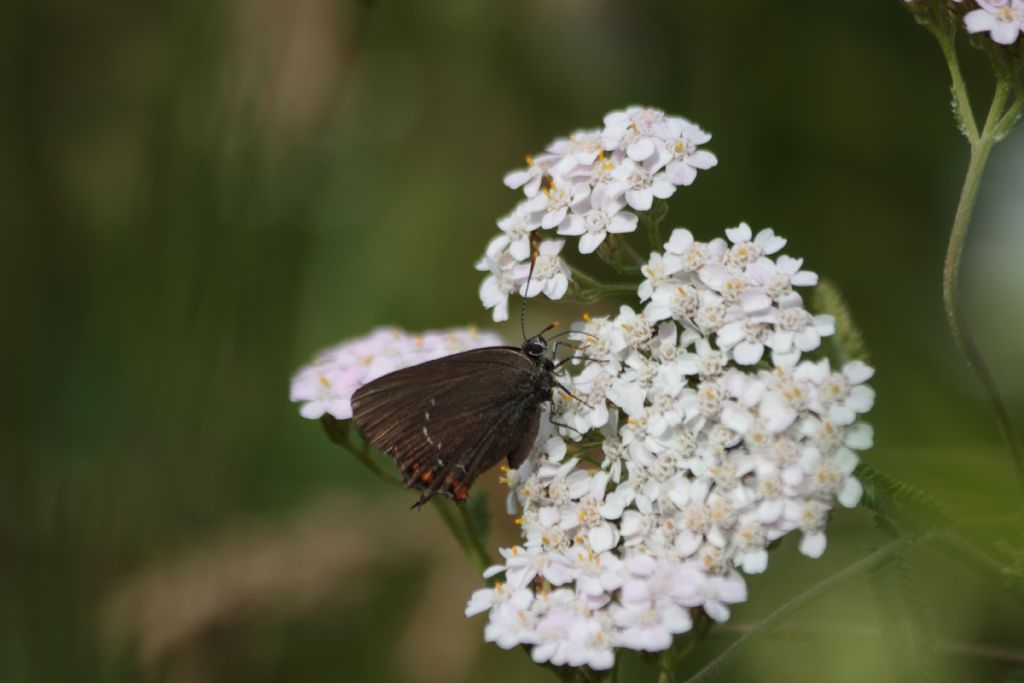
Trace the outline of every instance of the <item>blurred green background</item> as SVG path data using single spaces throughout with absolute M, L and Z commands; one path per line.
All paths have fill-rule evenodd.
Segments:
M 432 513 L 406 512 L 410 497 L 374 481 L 287 402 L 289 375 L 319 348 L 385 323 L 420 329 L 490 321 L 478 302 L 474 262 L 517 197 L 500 178 L 556 135 L 598 124 L 606 111 L 641 102 L 692 118 L 710 131 L 721 164 L 672 199 L 669 221 L 708 239 L 742 219 L 790 238 L 788 251 L 840 285 L 867 337 L 877 369 L 876 444 L 866 461 L 937 496 L 973 539 L 1009 560 L 1021 556 L 1021 499 L 989 413 L 947 333 L 940 298 L 941 261 L 966 159 L 966 145 L 951 123 L 946 70 L 936 45 L 895 0 L 814 3 L 744 2 L 377 0 L 186 0 L 170 3 L 13 1 L 0 8 L 0 166 L 3 398 L 0 468 L 0 681 L 554 681 L 522 655 L 482 644 L 483 619 L 463 619 L 464 600 L 481 581 Z M 997 148 L 967 257 L 967 296 L 980 340 L 1019 418 L 1024 417 L 1023 218 L 1024 145 L 1019 134 Z M 907 675 L 881 635 L 886 625 L 867 581 L 856 580 L 791 617 L 780 631 L 747 650 L 722 680 L 898 680 Z M 940 681 L 1024 680 L 1024 605 L 1000 584 L 930 547 L 912 553 L 913 581 L 935 618 Z M 769 573 L 750 579 L 751 601 L 735 610 L 733 625 L 745 626 L 886 540 L 865 510 L 838 512 L 824 559 L 808 561 L 789 538 L 774 554 Z M 967 49 L 966 68 L 980 100 L 989 86 L 984 59 Z M 680 668 L 690 673 L 736 635 L 725 630 Z M 536 304 L 530 320 L 573 319 L 574 310 Z M 624 680 L 654 679 L 639 657 L 626 657 Z M 514 534 L 510 520 L 497 514 L 498 539 Z M 500 493 L 493 472 L 479 486 Z

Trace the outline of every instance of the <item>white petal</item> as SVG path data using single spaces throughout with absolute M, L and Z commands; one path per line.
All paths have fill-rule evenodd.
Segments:
M 859 481 L 854 477 L 849 477 L 837 495 L 837 499 L 842 506 L 849 508 L 856 507 L 860 500 L 863 493 L 863 488 Z
M 609 524 L 603 524 L 590 530 L 588 534 L 588 540 L 592 550 L 596 553 L 601 553 L 612 549 L 618 543 L 618 535 L 613 526 Z
M 764 350 L 764 346 L 760 343 L 743 341 L 736 345 L 733 351 L 733 356 L 737 363 L 744 365 L 753 365 L 759 362 L 763 356 Z
M 580 238 L 579 245 L 579 250 L 581 254 L 589 254 L 594 252 L 604 240 L 607 233 L 601 232 L 599 233 L 589 233 L 585 234 Z
M 821 557 L 826 548 L 827 542 L 826 535 L 822 532 L 817 532 L 804 535 L 799 544 L 799 551 L 806 556 L 815 559 Z

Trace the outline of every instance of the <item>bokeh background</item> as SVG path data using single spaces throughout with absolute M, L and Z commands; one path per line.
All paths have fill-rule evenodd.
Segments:
M 464 601 L 481 580 L 432 512 L 408 513 L 409 496 L 372 479 L 287 401 L 289 375 L 317 349 L 384 323 L 419 329 L 490 321 L 478 303 L 473 263 L 516 198 L 500 177 L 555 136 L 598 123 L 606 111 L 639 102 L 692 118 L 710 131 L 721 164 L 671 200 L 670 226 L 685 225 L 705 240 L 742 220 L 789 236 L 789 250 L 840 286 L 866 336 L 877 368 L 876 447 L 865 456 L 875 467 L 934 494 L 974 540 L 1011 561 L 1022 547 L 1021 499 L 991 416 L 947 333 L 940 301 L 940 267 L 967 154 L 951 120 L 945 66 L 935 43 L 894 0 L 838 0 L 826 3 L 543 0 L 486 3 L 463 0 L 185 0 L 169 3 L 14 0 L 0 7 L 0 303 L 0 425 L 0 681 L 554 681 L 521 653 L 482 644 L 483 618 L 464 619 Z M 1024 415 L 1023 142 L 1019 133 L 997 149 L 971 239 L 965 279 L 972 320 L 1019 421 Z M 886 625 L 868 581 L 855 580 L 796 614 L 723 673 L 723 680 L 887 680 L 906 675 L 881 636 Z M 912 553 L 913 581 L 934 617 L 941 681 L 1024 680 L 1024 606 L 995 579 L 927 546 Z M 827 555 L 815 562 L 799 556 L 792 538 L 783 543 L 731 623 L 742 628 L 885 541 L 868 511 L 840 511 L 833 521 Z M 982 56 L 968 48 L 965 64 L 979 102 L 991 88 Z M 725 629 L 680 668 L 692 672 L 737 634 Z M 578 311 L 538 303 L 529 309 L 531 321 L 571 320 Z M 623 680 L 653 680 L 640 657 L 626 657 Z M 495 512 L 497 539 L 515 534 L 510 521 Z M 494 472 L 479 484 L 501 497 Z

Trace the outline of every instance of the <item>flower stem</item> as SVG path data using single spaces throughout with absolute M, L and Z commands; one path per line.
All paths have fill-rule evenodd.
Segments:
M 902 538 L 890 542 L 874 552 L 808 589 L 773 612 L 766 618 L 735 641 L 698 672 L 687 680 L 686 683 L 696 683 L 710 680 L 718 673 L 720 669 L 730 662 L 742 648 L 751 643 L 758 637 L 772 630 L 786 618 L 795 611 L 848 580 L 876 566 L 896 553 L 904 551 L 912 541 Z M 923 536 L 916 540 L 924 540 Z
M 658 251 L 662 250 L 664 241 L 660 228 L 668 209 L 668 205 L 666 201 L 661 199 L 656 199 L 649 211 L 640 213 L 639 218 L 640 222 L 646 224 L 648 241 L 651 250 Z
M 938 41 L 947 63 L 952 82 L 952 90 L 957 118 L 963 127 L 963 132 L 972 146 L 978 142 L 979 134 L 965 82 L 960 67 L 955 45 L 956 28 L 946 28 L 936 27 L 931 30 Z
M 638 285 L 633 283 L 603 283 L 575 267 L 572 267 L 572 281 L 575 288 L 563 299 L 566 301 L 587 304 L 596 302 L 608 295 L 625 294 L 635 294 Z
M 959 349 L 983 387 L 995 416 L 1021 486 L 1024 487 L 1024 456 L 1007 406 L 994 379 L 972 337 L 964 314 L 960 293 L 960 275 L 962 256 L 981 180 L 992 148 L 998 141 L 1005 114 L 1004 109 L 1013 86 L 1010 80 L 1004 77 L 999 79 L 990 109 L 981 134 L 971 143 L 971 156 L 950 235 L 943 273 L 943 300 L 949 326 Z M 951 72 L 958 72 L 951 63 Z
M 482 571 L 492 564 L 489 554 L 475 530 L 474 524 L 466 504 L 456 504 L 465 531 L 465 535 L 467 543 L 466 549 L 481 571 Z

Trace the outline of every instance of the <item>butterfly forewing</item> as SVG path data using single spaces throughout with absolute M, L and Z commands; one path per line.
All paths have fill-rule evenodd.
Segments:
M 352 400 L 355 424 L 367 440 L 394 459 L 402 474 L 405 486 L 421 490 L 420 505 L 439 491 L 459 501 L 466 497 L 469 487 L 480 473 L 506 458 L 515 466 L 523 460 L 537 435 L 541 404 L 550 397 L 547 369 L 520 350 L 512 347 L 496 347 L 469 351 L 393 372 L 365 385 L 355 393 Z

